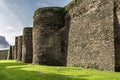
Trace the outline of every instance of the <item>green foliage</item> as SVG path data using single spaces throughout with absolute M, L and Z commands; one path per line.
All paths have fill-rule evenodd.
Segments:
M 98 69 L 99 66 L 95 63 L 93 64 L 89 64 L 88 68 L 97 69 Z
M 65 7 L 66 10 L 68 10 L 80 3 L 83 1 L 81 0 L 74 0 L 71 2 L 66 6 Z
M 4 61 L 0 61 L 0 80 L 120 80 L 120 73 L 113 72 L 109 72 L 94 70 L 81 68 L 73 67 L 65 67 L 49 66 L 35 65 L 22 63 L 14 61 L 10 60 L 12 61 L 5 60 Z
M 99 66 L 95 63 L 93 64 L 89 64 L 88 66 L 81 64 L 75 64 L 74 67 L 78 67 L 85 68 L 98 69 Z
M 74 64 L 74 67 L 80 67 L 85 68 L 85 65 L 81 64 Z
M 59 13 L 65 15 L 66 12 L 64 8 L 60 7 L 43 7 L 45 8 L 40 8 L 35 11 L 34 17 L 39 16 L 41 13 L 44 14 L 44 12 L 48 11 L 46 12 Z

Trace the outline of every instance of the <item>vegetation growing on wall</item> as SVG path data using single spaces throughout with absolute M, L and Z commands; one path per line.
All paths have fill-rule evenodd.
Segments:
M 83 1 L 81 0 L 74 0 L 72 1 L 66 6 L 65 7 L 66 10 L 68 10 L 77 5 L 81 2 Z
M 40 8 L 35 11 L 34 17 L 38 16 L 42 13 L 47 12 L 45 11 L 50 12 L 62 14 L 64 15 L 66 12 L 64 8 L 60 7 L 46 7 L 44 8 Z

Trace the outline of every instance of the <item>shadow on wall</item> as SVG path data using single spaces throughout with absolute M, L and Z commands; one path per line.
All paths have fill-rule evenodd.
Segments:
M 120 62 L 119 64 L 120 58 L 120 25 L 118 15 L 120 14 L 120 10 L 118 8 L 117 2 L 115 2 L 114 5 L 115 6 L 114 11 L 114 39 L 115 53 L 115 71 L 120 71 Z
M 78 77 L 72 76 L 67 76 L 59 74 L 57 74 L 50 72 L 52 73 L 47 73 L 36 71 L 35 72 L 33 68 L 33 71 L 26 71 L 30 69 L 28 68 L 27 64 L 13 63 L 0 63 L 0 70 L 1 68 L 0 75 L 0 79 L 3 80 L 88 80 L 85 78 L 89 76 L 87 75 L 82 75 L 84 76 L 80 75 Z M 27 68 L 29 69 L 26 69 Z
M 66 34 L 67 34 L 66 37 L 66 44 L 67 42 L 66 46 L 65 51 L 66 49 L 66 66 L 67 64 L 67 60 L 68 50 L 69 38 L 70 25 L 71 17 L 69 13 L 70 12 L 67 12 L 65 18 L 65 22 Z

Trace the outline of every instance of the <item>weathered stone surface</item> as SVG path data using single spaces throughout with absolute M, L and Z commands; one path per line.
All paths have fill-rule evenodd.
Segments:
M 15 37 L 15 50 L 14 59 L 17 59 L 17 52 L 18 48 L 17 50 L 18 44 L 18 37 Z
M 12 46 L 11 45 L 8 51 L 8 55 L 7 59 L 10 60 L 14 59 L 13 58 L 12 50 Z
M 7 60 L 8 52 L 8 50 L 0 50 L 0 60 Z
M 70 9 L 68 14 L 65 16 L 70 16 L 70 22 L 67 22 L 69 23 L 65 25 L 70 25 L 69 40 L 68 50 L 67 65 L 70 66 L 83 66 L 89 68 L 94 68 L 102 70 L 107 70 L 114 71 L 115 69 L 115 60 L 114 35 L 114 28 L 113 23 L 114 23 L 113 19 L 114 17 L 113 13 L 114 7 L 113 3 L 114 4 L 113 0 L 80 0 L 81 2 Z
M 28 28 L 24 28 L 23 34 L 23 38 L 22 42 L 23 40 L 22 47 L 22 62 L 28 63 L 32 63 L 33 56 L 33 52 L 32 39 L 32 28 L 30 27 L 26 27 Z
M 17 61 L 22 61 L 22 36 L 19 36 L 18 38 L 17 51 Z
M 15 52 L 15 46 L 13 44 L 12 49 L 12 57 L 14 60 Z
M 54 7 L 50 7 L 52 8 L 41 8 L 36 11 L 34 17 L 33 35 L 33 63 L 35 64 L 52 65 L 56 66 L 57 65 L 66 65 L 66 60 L 67 54 L 66 49 L 65 51 L 67 45 L 65 44 L 67 44 L 66 35 L 66 31 L 64 25 L 64 18 L 65 12 L 64 8 Z

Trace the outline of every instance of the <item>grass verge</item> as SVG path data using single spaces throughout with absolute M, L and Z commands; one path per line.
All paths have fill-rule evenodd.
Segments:
M 49 66 L 35 65 L 22 63 L 11 60 L 1 60 L 0 63 L 0 80 L 120 80 L 120 73 L 114 72 L 109 72 L 94 70 L 81 68 L 73 67 L 65 67 L 53 66 Z

